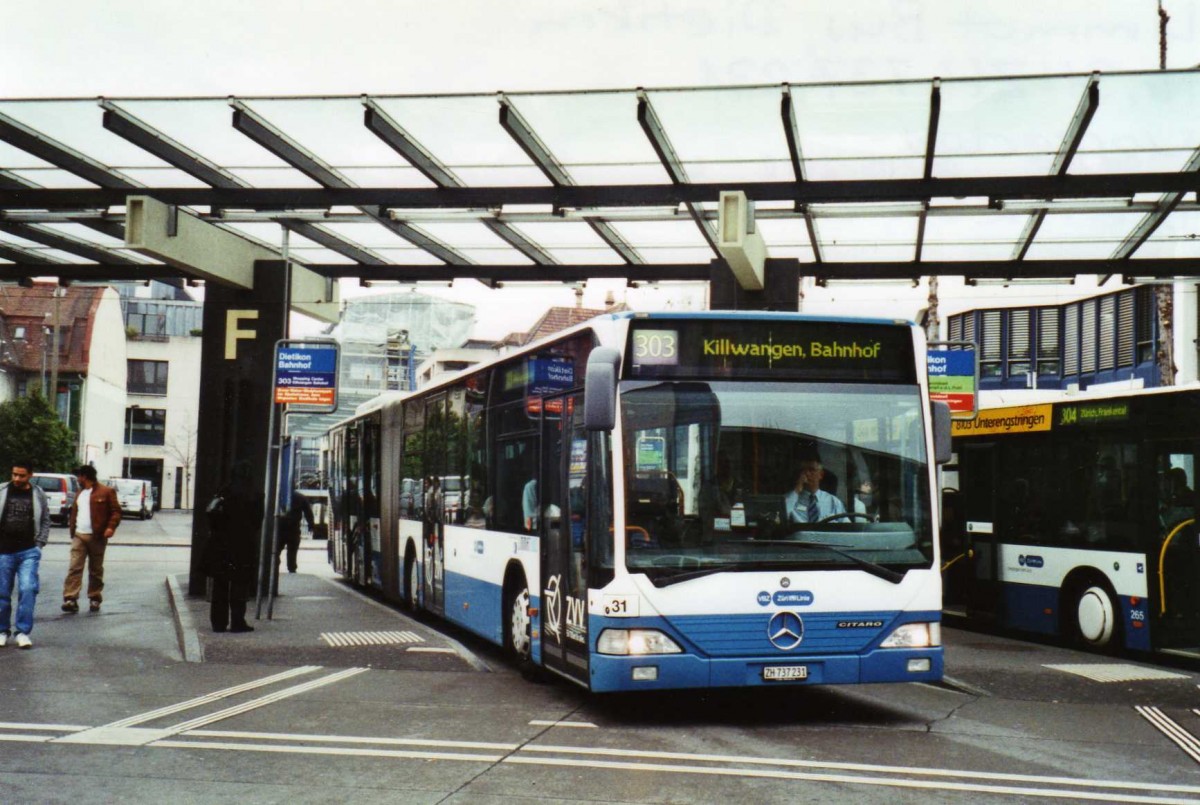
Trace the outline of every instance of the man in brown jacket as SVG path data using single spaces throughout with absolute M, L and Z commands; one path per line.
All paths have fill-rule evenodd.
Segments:
M 78 612 L 78 600 L 81 589 L 85 560 L 89 567 L 88 594 L 91 612 L 98 612 L 101 608 L 103 585 L 103 559 L 108 540 L 113 536 L 121 518 L 121 507 L 114 490 L 97 482 L 96 468 L 85 464 L 74 471 L 82 488 L 76 498 L 69 515 L 69 529 L 72 540 L 69 567 L 64 586 L 62 611 L 71 613 Z

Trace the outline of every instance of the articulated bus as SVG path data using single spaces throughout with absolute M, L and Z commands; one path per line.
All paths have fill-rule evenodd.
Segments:
M 1200 546 L 1196 524 L 1196 474 L 1200 469 L 1200 390 L 1161 389 L 1107 396 L 1091 395 L 981 411 L 977 420 L 953 423 L 958 483 L 951 476 L 944 494 L 943 550 L 946 611 L 1099 650 L 1179 651 L 1194 653 L 1200 644 Z
M 337 572 L 412 609 L 430 612 L 505 647 L 525 667 L 539 666 L 596 691 L 794 684 L 930 681 L 943 675 L 935 455 L 949 457 L 949 408 L 929 403 L 923 333 L 910 323 L 764 313 L 626 314 L 606 315 L 413 393 L 374 400 L 328 433 L 326 447 L 333 511 L 330 553 Z M 810 496 L 822 517 L 808 523 Z

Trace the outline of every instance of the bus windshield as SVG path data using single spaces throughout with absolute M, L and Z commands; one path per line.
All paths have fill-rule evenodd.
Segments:
M 917 385 L 759 382 L 624 381 L 621 387 L 626 526 L 626 566 L 631 572 L 646 573 L 659 585 L 712 572 L 794 568 L 815 569 L 864 569 L 897 582 L 906 569 L 930 567 L 933 556 L 930 496 L 921 400 Z

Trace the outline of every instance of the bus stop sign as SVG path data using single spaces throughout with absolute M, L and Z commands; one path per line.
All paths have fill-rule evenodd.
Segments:
M 978 365 L 974 344 L 957 344 L 953 342 L 931 342 L 927 354 L 927 370 L 930 400 L 943 402 L 950 406 L 952 419 L 974 419 L 978 412 Z M 956 349 L 942 348 L 956 345 Z
M 274 400 L 278 404 L 294 404 L 323 407 L 336 410 L 337 398 L 338 347 L 336 343 L 315 343 L 280 342 L 276 348 Z

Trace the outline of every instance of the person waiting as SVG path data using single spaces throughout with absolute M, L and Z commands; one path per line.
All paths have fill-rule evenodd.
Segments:
M 795 488 L 784 496 L 784 506 L 789 522 L 798 523 L 816 523 L 833 516 L 845 513 L 845 507 L 837 497 L 821 489 L 820 485 L 824 475 L 824 469 L 819 459 L 806 459 L 800 463 Z

